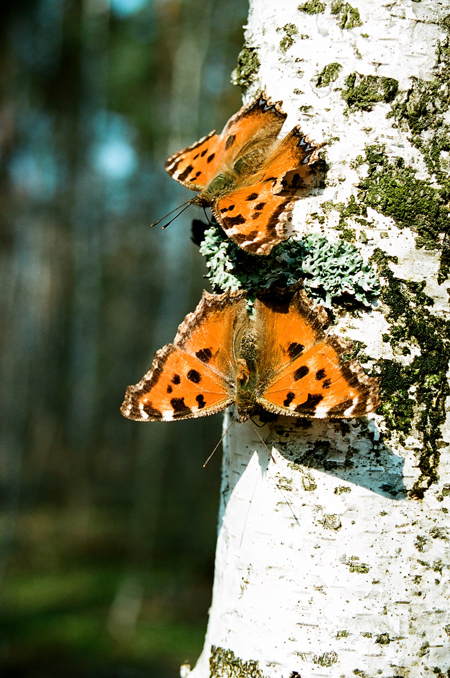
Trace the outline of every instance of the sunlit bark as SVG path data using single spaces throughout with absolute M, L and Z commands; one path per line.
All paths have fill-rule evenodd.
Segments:
M 342 236 L 353 241 L 364 257 L 376 265 L 384 288 L 378 307 L 354 314 L 335 307 L 338 320 L 332 331 L 365 344 L 359 357 L 366 370 L 382 375 L 382 406 L 375 415 L 348 422 L 281 420 L 258 430 L 251 421 L 231 427 L 224 450 L 222 493 L 213 598 L 204 650 L 191 676 L 288 676 L 295 672 L 304 676 L 446 676 L 450 668 L 450 637 L 448 510 L 450 505 L 448 387 L 447 373 L 449 341 L 447 279 L 444 233 L 449 217 L 444 204 L 448 169 L 448 71 L 449 63 L 447 19 L 450 2 L 356 2 L 272 2 L 251 0 L 246 52 L 261 69 L 244 76 L 251 83 L 249 97 L 264 87 L 273 100 L 281 100 L 288 115 L 285 132 L 298 123 L 315 141 L 326 141 L 327 176 L 325 190 L 298 203 L 293 222 L 300 233 L 319 232 L 334 240 Z

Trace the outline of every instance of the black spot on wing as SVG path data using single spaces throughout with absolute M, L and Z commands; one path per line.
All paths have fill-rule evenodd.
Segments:
M 225 143 L 225 150 L 228 150 L 234 143 L 236 138 L 234 134 L 232 134 L 228 136 Z
M 331 379 L 326 379 L 323 383 L 322 385 L 323 389 L 329 389 L 331 385 Z
M 226 229 L 229 228 L 245 223 L 245 218 L 241 215 L 240 214 L 233 217 L 228 217 L 224 218 L 224 222 L 225 222 L 224 226 Z
M 210 361 L 212 357 L 212 353 L 210 349 L 209 348 L 205 348 L 200 350 L 195 353 L 196 357 L 202 362 L 206 364 Z
M 183 181 L 189 176 L 193 169 L 194 169 L 192 165 L 188 165 L 184 170 L 177 178 L 179 181 Z
M 332 417 L 336 417 L 343 416 L 344 412 L 354 404 L 352 399 L 347 399 L 331 408 L 327 411 L 327 416 Z
M 254 212 L 252 216 L 253 221 L 254 220 L 260 217 L 261 213 L 262 212 Z
M 285 407 L 289 407 L 290 403 L 294 400 L 295 396 L 296 395 L 292 392 L 290 391 L 286 394 L 286 398 L 283 403 Z
M 326 369 L 320 368 L 316 373 L 315 377 L 317 381 L 324 379 L 326 375 L 325 370 Z
M 184 397 L 180 398 L 172 398 L 170 402 L 172 407 L 174 411 L 174 416 L 184 416 L 191 413 L 191 409 L 184 403 Z
M 194 383 L 198 383 L 201 381 L 201 377 L 200 373 L 196 370 L 195 369 L 191 369 L 187 374 L 187 379 Z
M 304 349 L 304 345 L 301 344 L 297 342 L 292 342 L 288 347 L 287 351 L 290 358 L 293 359 L 297 357 L 302 353 Z
M 169 384 L 167 387 L 167 393 L 170 393 L 168 394 L 172 393 L 173 389 L 171 385 Z
M 206 401 L 204 400 L 204 396 L 201 394 L 200 394 L 196 396 L 196 400 L 198 404 L 199 409 L 201 409 L 206 405 Z
M 257 204 L 254 209 L 260 211 L 263 209 L 266 204 L 265 202 L 261 202 Z
M 204 149 L 201 153 L 201 157 L 204 157 L 208 151 L 208 148 Z
M 209 163 L 214 159 L 215 155 L 215 153 L 212 153 L 212 154 L 208 156 L 207 161 L 207 163 Z
M 257 199 L 259 194 L 257 193 L 251 193 L 246 199 L 246 201 L 252 201 Z
M 179 374 L 174 374 L 171 381 L 172 381 L 172 383 L 176 385 L 180 384 L 181 379 Z
M 295 371 L 293 375 L 294 379 L 297 381 L 301 379 L 306 376 L 309 372 L 309 368 L 305 365 L 304 365 L 295 370 Z
M 302 413 L 309 414 L 314 411 L 319 403 L 323 400 L 323 396 L 319 394 L 313 394 L 315 395 L 308 394 L 307 400 L 303 403 L 299 404 L 295 409 L 296 412 L 300 414 Z

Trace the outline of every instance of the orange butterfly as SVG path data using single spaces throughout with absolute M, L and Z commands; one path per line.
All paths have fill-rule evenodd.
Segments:
M 201 192 L 190 202 L 203 206 L 210 206 L 214 216 L 230 238 L 245 251 L 255 254 L 268 255 L 274 246 L 288 237 L 286 226 L 290 220 L 295 200 L 299 197 L 299 191 L 317 186 L 318 164 L 317 150 L 324 144 L 314 144 L 296 126 L 280 141 L 276 140 L 287 116 L 280 107 L 281 102 L 271 102 L 263 92 L 259 97 L 245 106 L 230 119 L 220 135 L 213 131 L 194 144 L 170 156 L 166 161 L 165 169 L 177 181 L 192 190 Z
M 235 402 L 238 421 L 244 421 L 261 408 L 277 414 L 312 418 L 361 416 L 375 409 L 379 405 L 378 392 L 379 379 L 367 376 L 356 361 L 342 361 L 342 354 L 349 349 L 349 343 L 335 336 L 327 335 L 323 329 L 329 317 L 323 307 L 313 305 L 303 290 L 274 297 L 267 296 L 256 301 L 253 314 L 249 315 L 245 292 L 227 292 L 218 296 L 205 292 L 195 311 L 187 316 L 179 328 L 173 344 L 168 344 L 157 352 L 150 370 L 137 385 L 128 387 L 121 411 L 124 416 L 139 421 L 169 421 L 215 414 Z

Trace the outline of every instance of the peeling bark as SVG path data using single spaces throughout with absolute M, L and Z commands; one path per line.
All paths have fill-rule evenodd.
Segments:
M 382 286 L 379 302 L 370 310 L 348 311 L 336 305 L 334 332 L 356 341 L 355 354 L 368 373 L 382 376 L 382 405 L 375 415 L 352 421 L 297 421 L 286 418 L 258 429 L 250 422 L 232 426 L 226 439 L 213 599 L 204 650 L 191 676 L 274 676 L 373 677 L 450 675 L 449 532 L 450 484 L 450 435 L 448 367 L 450 332 L 448 301 L 450 168 L 450 2 L 397 0 L 387 5 L 375 1 L 282 3 L 251 0 L 246 41 L 234 79 L 249 88 L 248 98 L 264 87 L 272 100 L 281 100 L 289 116 L 283 134 L 298 123 L 316 142 L 326 141 L 326 189 L 298 202 L 293 219 L 298 233 L 318 233 L 335 242 L 341 237 L 353 243 L 378 272 Z

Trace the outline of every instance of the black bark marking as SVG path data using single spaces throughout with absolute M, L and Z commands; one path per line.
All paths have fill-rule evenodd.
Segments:
M 295 395 L 293 392 L 289 391 L 286 396 L 286 398 L 283 403 L 285 407 L 289 407 L 290 403 L 294 400 L 295 396 Z
M 212 153 L 212 154 L 208 156 L 207 161 L 207 163 L 209 163 L 214 159 L 215 155 L 215 153 Z
M 232 134 L 228 136 L 225 143 L 225 150 L 228 150 L 234 143 L 236 138 L 234 134 Z
M 309 372 L 309 368 L 305 365 L 304 365 L 295 370 L 293 376 L 296 381 L 301 379 L 306 376 Z
M 288 347 L 287 351 L 290 358 L 293 359 L 297 357 L 302 353 L 304 349 L 304 345 L 301 344 L 296 342 L 292 342 Z
M 320 368 L 316 373 L 315 377 L 317 381 L 324 379 L 326 375 L 325 370 L 326 369 Z
M 196 396 L 196 400 L 198 404 L 199 409 L 201 409 L 206 405 L 206 401 L 204 400 L 204 396 L 201 394 L 200 394 Z
M 212 353 L 210 349 L 209 348 L 205 348 L 200 350 L 195 353 L 196 357 L 202 362 L 206 364 L 210 361 L 212 357 Z
M 179 374 L 174 374 L 171 381 L 172 381 L 172 383 L 176 385 L 180 384 L 181 379 Z
M 192 382 L 194 383 L 198 383 L 201 381 L 201 377 L 200 373 L 196 370 L 195 369 L 191 369 L 187 374 L 187 378 Z
M 180 398 L 172 398 L 170 402 L 175 414 L 181 415 L 185 415 L 191 413 L 191 409 L 184 403 L 184 397 Z
M 252 201 L 257 199 L 259 194 L 257 193 L 251 193 L 246 199 L 246 201 Z
M 188 165 L 185 169 L 177 178 L 181 181 L 185 180 L 190 174 L 194 168 L 193 167 L 192 165 Z
M 319 394 L 308 394 L 307 400 L 303 403 L 298 405 L 294 410 L 299 413 L 305 412 L 306 413 L 310 412 L 314 412 L 318 404 L 323 400 L 323 396 Z

